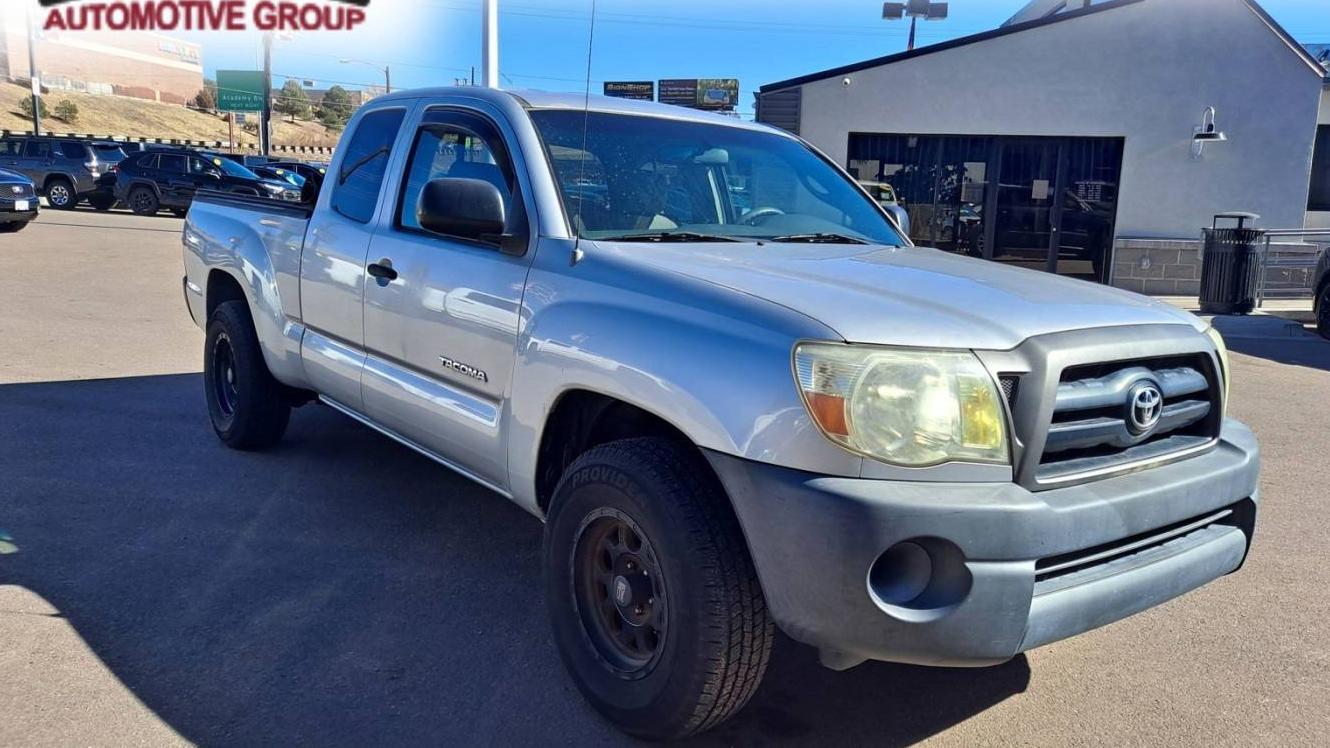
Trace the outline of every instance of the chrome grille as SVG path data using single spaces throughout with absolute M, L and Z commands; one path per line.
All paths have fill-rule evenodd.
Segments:
M 1056 389 L 1055 402 L 1035 477 L 1041 482 L 1051 482 L 1086 473 L 1112 469 L 1130 462 L 1151 460 L 1207 445 L 1217 436 L 1220 424 L 1219 388 L 1206 357 L 1198 355 L 1071 367 L 1063 372 Z M 1144 429 L 1133 414 L 1136 393 L 1145 388 L 1162 397 L 1156 408 L 1147 412 L 1158 420 Z

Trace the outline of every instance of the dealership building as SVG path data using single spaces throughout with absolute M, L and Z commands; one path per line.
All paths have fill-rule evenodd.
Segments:
M 1261 215 L 1259 226 L 1271 228 L 1330 227 L 1330 71 L 1310 52 L 1298 44 L 1253 0 L 1035 0 L 996 30 L 767 85 L 758 92 L 758 120 L 798 133 L 843 165 L 883 202 L 898 201 L 910 215 L 910 234 L 917 243 L 991 260 L 1047 270 L 1151 293 L 1192 295 L 1198 291 L 1200 232 L 1219 211 L 1246 211 Z
M 48 31 L 39 33 L 35 49 L 42 84 L 49 90 L 124 96 L 182 105 L 193 98 L 203 87 L 204 76 L 200 45 L 161 34 L 132 31 L 102 32 L 70 32 Z M 22 82 L 25 86 L 30 81 L 26 4 L 18 2 L 0 3 L 0 81 Z

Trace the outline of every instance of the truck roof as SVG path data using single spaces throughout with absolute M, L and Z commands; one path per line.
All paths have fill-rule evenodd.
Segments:
M 568 92 L 552 92 L 530 89 L 505 90 L 473 86 L 458 87 L 440 87 L 404 90 L 373 98 L 368 106 L 394 101 L 426 97 L 463 95 L 497 104 L 506 101 L 515 101 L 526 109 L 568 109 L 580 111 L 589 107 L 590 111 L 596 112 L 652 116 L 748 129 L 787 135 L 788 133 L 763 125 L 713 113 L 660 103 Z

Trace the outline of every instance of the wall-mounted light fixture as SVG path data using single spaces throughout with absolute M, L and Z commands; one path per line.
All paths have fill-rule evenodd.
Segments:
M 1204 110 L 1201 124 L 1195 128 L 1192 140 L 1192 154 L 1194 159 L 1201 159 L 1204 147 L 1207 143 L 1228 141 L 1225 133 L 1217 128 L 1216 121 L 1216 110 L 1214 106 L 1209 106 Z

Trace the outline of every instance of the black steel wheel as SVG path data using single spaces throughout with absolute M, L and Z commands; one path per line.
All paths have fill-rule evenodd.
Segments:
M 205 345 L 204 388 L 210 419 L 217 436 L 229 447 L 244 450 L 261 450 L 276 444 L 281 438 L 289 422 L 290 406 L 285 389 L 267 369 L 248 308 L 243 301 L 231 301 L 220 304 L 210 317 Z
M 649 671 L 658 659 L 667 635 L 666 596 L 663 577 L 652 546 L 642 529 L 627 515 L 612 508 L 589 514 L 579 532 L 573 557 L 571 573 L 578 612 L 592 645 L 608 665 L 623 677 L 639 677 Z
M 78 196 L 73 185 L 66 179 L 62 177 L 55 177 L 47 184 L 45 192 L 48 203 L 52 208 L 63 210 L 72 210 L 78 203 Z
M 623 731 L 649 740 L 677 739 L 713 728 L 741 710 L 758 687 L 767 666 L 774 631 L 747 547 L 728 499 L 703 457 L 690 445 L 657 438 L 634 438 L 603 444 L 578 457 L 562 476 L 553 496 L 545 534 L 546 596 L 555 642 L 568 673 L 587 701 Z

